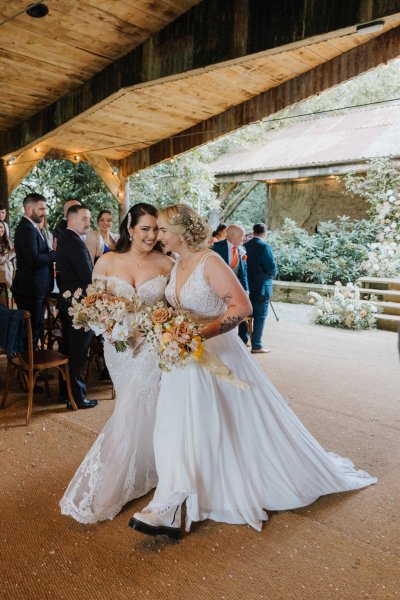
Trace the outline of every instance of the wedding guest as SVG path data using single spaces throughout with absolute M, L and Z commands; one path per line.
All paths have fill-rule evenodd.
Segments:
M 213 243 L 220 241 L 225 240 L 227 236 L 227 225 L 223 223 L 220 223 L 217 227 L 215 231 L 212 232 L 212 243 Z
M 54 245 L 54 237 L 52 233 L 48 227 L 47 216 L 45 215 L 41 222 L 39 224 L 39 228 L 42 235 L 46 241 L 47 244 L 49 249 L 52 250 Z
M 23 199 L 24 213 L 16 228 L 14 241 L 17 265 L 14 279 L 11 288 L 18 309 L 29 311 L 31 315 L 32 328 L 34 347 L 37 347 L 39 339 L 43 339 L 44 333 L 44 316 L 46 296 L 53 290 L 54 279 L 53 264 L 55 257 L 54 251 L 49 249 L 46 241 L 40 231 L 39 225 L 46 214 L 46 199 L 40 193 L 30 193 Z
M 90 211 L 83 205 L 75 203 L 68 208 L 67 215 L 67 227 L 58 234 L 57 243 L 56 261 L 60 294 L 58 302 L 59 314 L 62 324 L 62 340 L 59 351 L 69 356 L 69 364 L 72 392 L 78 408 L 83 409 L 94 407 L 98 404 L 97 400 L 88 400 L 86 396 L 86 385 L 82 374 L 86 363 L 89 346 L 93 332 L 82 329 L 75 329 L 72 324 L 72 317 L 68 314 L 69 303 L 63 296 L 64 292 L 69 291 L 73 293 L 79 288 L 85 291 L 92 278 L 93 264 L 83 238 L 90 226 Z M 72 408 L 67 401 L 67 391 L 65 381 L 60 378 L 60 403 L 67 402 L 67 408 Z
M 5 283 L 8 289 L 11 287 L 12 279 L 12 266 L 11 262 L 15 255 L 6 231 L 5 224 L 0 220 L 0 283 Z
M 86 243 L 93 263 L 95 264 L 98 258 L 104 254 L 112 250 L 115 250 L 117 241 L 119 236 L 111 231 L 113 224 L 113 217 L 111 211 L 104 209 L 99 212 L 97 218 L 97 225 L 98 229 L 89 231 L 86 237 Z
M 220 255 L 226 263 L 233 271 L 238 278 L 245 291 L 249 293 L 247 276 L 246 257 L 243 246 L 245 231 L 240 225 L 233 224 L 226 227 L 226 238 L 213 244 L 212 249 Z M 239 324 L 238 331 L 239 336 L 246 345 L 248 338 L 248 329 L 245 321 Z
M 60 233 L 67 228 L 67 215 L 68 209 L 72 206 L 76 205 L 80 205 L 81 203 L 80 201 L 75 199 L 71 199 L 66 201 L 63 208 L 63 213 L 64 215 L 62 219 L 58 221 L 58 222 L 54 228 L 53 233 L 54 239 L 57 239 Z
M 5 204 L 1 203 L 0 204 L 0 222 L 3 223 L 7 235 L 9 238 L 9 227 L 7 221 L 6 223 L 7 215 L 7 207 Z
M 247 257 L 247 271 L 250 294 L 250 299 L 253 309 L 252 315 L 253 319 L 252 353 L 267 353 L 271 351 L 270 349 L 263 347 L 263 333 L 268 311 L 269 302 L 272 295 L 272 280 L 278 272 L 277 267 L 271 246 L 265 242 L 266 230 L 266 226 L 262 223 L 258 223 L 253 225 L 253 237 L 245 245 Z M 248 338 L 248 333 L 246 337 L 246 343 Z

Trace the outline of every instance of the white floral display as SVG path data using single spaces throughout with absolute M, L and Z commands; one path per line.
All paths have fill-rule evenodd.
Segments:
M 357 330 L 374 328 L 376 325 L 376 314 L 378 311 L 375 305 L 367 301 L 361 300 L 360 295 L 360 289 L 356 284 L 348 283 L 345 287 L 338 280 L 335 284 L 334 294 L 324 297 L 314 291 L 309 293 L 310 298 L 309 302 L 315 305 L 316 309 L 315 316 L 315 322 L 319 324 Z
M 351 174 L 346 177 L 346 187 L 351 192 L 366 198 L 370 205 L 369 213 L 371 218 L 378 226 L 378 232 L 376 238 L 376 242 L 369 244 L 367 259 L 361 265 L 368 275 L 379 277 L 400 277 L 400 174 L 391 158 L 378 158 L 370 161 L 366 176 L 362 177 Z

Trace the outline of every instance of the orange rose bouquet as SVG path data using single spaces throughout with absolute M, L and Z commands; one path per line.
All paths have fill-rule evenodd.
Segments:
M 72 324 L 75 329 L 83 328 L 87 331 L 91 328 L 96 335 L 102 335 L 115 347 L 118 352 L 124 352 L 129 346 L 128 339 L 133 336 L 137 328 L 135 313 L 138 308 L 137 303 L 134 299 L 113 295 L 107 292 L 106 282 L 98 279 L 87 287 L 85 296 L 81 289 L 77 289 L 73 294 L 69 291 L 64 292 L 63 297 L 69 301 L 71 305 L 68 310 L 72 320 Z
M 145 338 L 156 351 L 159 357 L 159 367 L 165 371 L 170 371 L 175 367 L 183 367 L 191 361 L 200 359 L 204 349 L 203 338 L 199 331 L 199 326 L 185 313 L 178 312 L 161 302 L 151 307 L 143 307 L 137 315 L 140 329 Z

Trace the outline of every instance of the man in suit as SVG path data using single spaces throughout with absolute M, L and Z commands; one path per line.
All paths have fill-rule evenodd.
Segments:
M 68 209 L 72 206 L 76 205 L 80 205 L 81 203 L 80 201 L 75 199 L 71 199 L 66 201 L 63 208 L 64 217 L 58 221 L 58 222 L 54 228 L 53 233 L 54 238 L 57 239 L 61 232 L 65 230 L 67 226 L 67 215 Z
M 249 293 L 245 256 L 242 251 L 242 247 L 245 235 L 245 231 L 240 225 L 229 225 L 226 230 L 226 239 L 217 242 L 213 244 L 212 249 L 219 254 L 232 269 L 237 276 L 240 282 L 247 293 Z M 238 332 L 241 339 L 246 343 L 248 338 L 246 323 L 240 323 Z
M 44 331 L 44 313 L 46 296 L 53 290 L 54 280 L 54 270 L 53 265 L 55 258 L 54 250 L 50 250 L 45 239 L 41 233 L 39 226 L 46 214 L 46 199 L 41 195 L 34 192 L 25 197 L 23 201 L 24 213 L 16 228 L 14 241 L 17 265 L 16 273 L 11 288 L 18 309 L 30 311 L 31 318 L 34 348 L 37 348 L 39 339 L 43 339 Z
M 73 293 L 79 288 L 85 291 L 92 278 L 93 264 L 83 238 L 90 226 L 90 211 L 80 203 L 70 206 L 67 212 L 67 226 L 64 231 L 60 231 L 57 241 L 56 257 L 60 294 L 58 302 L 59 313 L 62 324 L 62 342 L 60 346 L 60 351 L 69 356 L 69 362 L 72 392 L 78 408 L 92 408 L 98 404 L 97 400 L 88 400 L 86 396 L 86 385 L 83 378 L 82 373 L 86 363 L 88 351 L 93 331 L 86 332 L 82 329 L 75 329 L 72 325 L 72 318 L 68 313 L 69 303 L 63 296 L 64 291 L 69 291 Z M 67 393 L 65 382 L 60 378 L 60 402 L 67 402 Z M 66 407 L 71 408 L 68 402 Z
M 277 267 L 271 247 L 264 240 L 266 233 L 266 226 L 261 223 L 253 225 L 253 238 L 246 242 L 245 246 L 247 254 L 247 270 L 250 293 L 250 298 L 253 308 L 253 328 L 252 353 L 267 353 L 271 350 L 263 347 L 262 339 L 264 327 L 268 312 L 268 307 L 272 292 L 272 279 L 277 273 Z

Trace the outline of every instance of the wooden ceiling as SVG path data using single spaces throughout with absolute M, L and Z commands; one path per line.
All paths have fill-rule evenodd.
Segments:
M 99 152 L 109 159 L 120 160 L 141 149 L 175 135 L 207 119 L 226 110 L 233 105 L 238 105 L 337 56 L 379 35 L 362 36 L 351 34 L 328 40 L 291 49 L 278 50 L 256 58 L 248 58 L 230 65 L 219 65 L 207 71 L 184 74 L 176 80 L 154 82 L 144 87 L 140 86 L 122 90 L 120 94 L 88 114 L 61 128 L 61 132 L 48 140 L 51 146 L 67 153 Z M 387 24 L 384 31 L 400 25 L 400 18 Z M 225 132 L 216 130 L 215 138 Z
M 8 83 L 0 86 L 0 132 L 5 131 L 22 120 L 32 115 L 78 86 L 147 39 L 152 34 L 160 30 L 200 1 L 198 0 L 49 0 L 45 2 L 50 11 L 46 17 L 37 19 L 29 17 L 24 10 L 33 3 L 26 0 L 0 0 L 0 81 Z
M 45 0 L 50 13 L 41 20 L 26 16 L 27 0 L 0 0 L 0 155 L 4 160 L 8 189 L 12 190 L 35 163 L 44 155 L 90 160 L 103 178 L 106 171 L 111 181 L 112 164 L 119 164 L 121 177 L 116 183 L 106 182 L 118 197 L 122 197 L 123 177 L 137 170 L 212 139 L 377 65 L 400 54 L 400 0 L 297 0 L 189 0 Z M 356 33 L 356 23 L 384 17 L 383 31 L 361 36 Z

